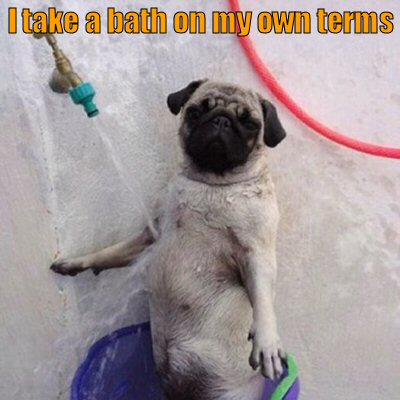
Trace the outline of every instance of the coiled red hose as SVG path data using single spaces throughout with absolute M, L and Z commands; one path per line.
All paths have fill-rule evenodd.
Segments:
M 250 37 L 248 36 L 238 36 L 238 39 L 256 73 L 273 95 L 295 116 L 306 125 L 317 133 L 334 142 L 360 152 L 376 156 L 389 158 L 400 159 L 400 148 L 387 147 L 365 142 L 351 138 L 328 127 L 314 118 L 296 103 L 281 85 L 260 57 Z M 230 10 L 236 12 L 240 10 L 239 0 L 229 0 Z

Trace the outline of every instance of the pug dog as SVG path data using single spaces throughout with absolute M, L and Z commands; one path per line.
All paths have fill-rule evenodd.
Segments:
M 57 261 L 50 268 L 56 272 L 66 275 L 74 275 L 89 269 L 98 274 L 101 270 L 129 265 L 142 254 L 146 252 L 152 338 L 156 366 L 166 398 L 172 400 L 260 400 L 266 379 L 276 379 L 281 376 L 286 356 L 279 337 L 274 309 L 274 293 L 277 266 L 276 253 L 276 239 L 279 216 L 276 197 L 267 162 L 267 147 L 277 146 L 286 136 L 274 106 L 255 92 L 235 85 L 198 79 L 179 91 L 169 95 L 167 102 L 171 113 L 181 116 L 179 137 L 184 156 L 182 165 L 172 183 L 155 220 L 157 232 L 148 227 L 138 236 L 87 256 Z

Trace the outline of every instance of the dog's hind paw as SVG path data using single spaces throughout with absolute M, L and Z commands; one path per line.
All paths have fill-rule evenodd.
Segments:
M 261 368 L 261 373 L 267 378 L 272 380 L 280 378 L 283 373 L 283 365 L 282 360 L 286 360 L 286 354 L 281 345 L 279 338 L 271 340 L 259 338 L 256 332 L 250 330 L 249 336 L 249 340 L 252 340 L 253 346 L 249 359 L 250 366 L 255 370 L 259 367 Z
M 81 272 L 85 271 L 87 269 L 81 264 L 83 263 L 78 263 L 73 261 L 65 260 L 60 259 L 53 262 L 53 263 L 50 267 L 50 269 L 56 273 L 67 276 L 74 276 Z

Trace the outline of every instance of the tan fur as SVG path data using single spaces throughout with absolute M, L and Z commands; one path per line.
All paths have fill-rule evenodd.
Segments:
M 159 237 L 152 245 L 149 254 L 148 285 L 155 361 L 169 400 L 260 400 L 263 388 L 263 375 L 273 379 L 282 373 L 281 359 L 284 355 L 279 338 L 273 304 L 275 279 L 277 267 L 275 249 L 276 235 L 279 216 L 274 186 L 268 170 L 266 149 L 260 132 L 258 142 L 246 163 L 223 175 L 202 172 L 186 157 L 181 169 L 171 184 L 159 216 Z M 112 265 L 121 266 L 132 260 L 154 239 L 148 232 L 143 236 L 83 258 L 62 261 L 62 272 L 67 273 L 69 268 L 75 272 L 90 268 L 108 268 Z M 208 82 L 198 88 L 187 104 L 208 99 L 213 103 L 223 102 L 228 107 L 234 107 L 238 114 L 245 106 L 261 120 L 262 114 L 258 94 L 240 88 Z M 183 144 L 187 133 L 183 123 L 179 133 Z

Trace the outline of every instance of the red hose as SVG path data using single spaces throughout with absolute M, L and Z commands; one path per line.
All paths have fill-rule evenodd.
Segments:
M 389 158 L 400 159 L 400 148 L 387 147 L 356 140 L 342 134 L 326 126 L 314 118 L 303 109 L 295 102 L 281 85 L 258 54 L 253 43 L 249 36 L 238 36 L 239 42 L 243 48 L 249 61 L 262 81 L 275 97 L 295 116 L 306 125 L 319 134 L 332 141 L 339 144 L 358 151 L 376 156 Z M 238 0 L 229 0 L 230 10 L 236 12 L 241 11 Z

